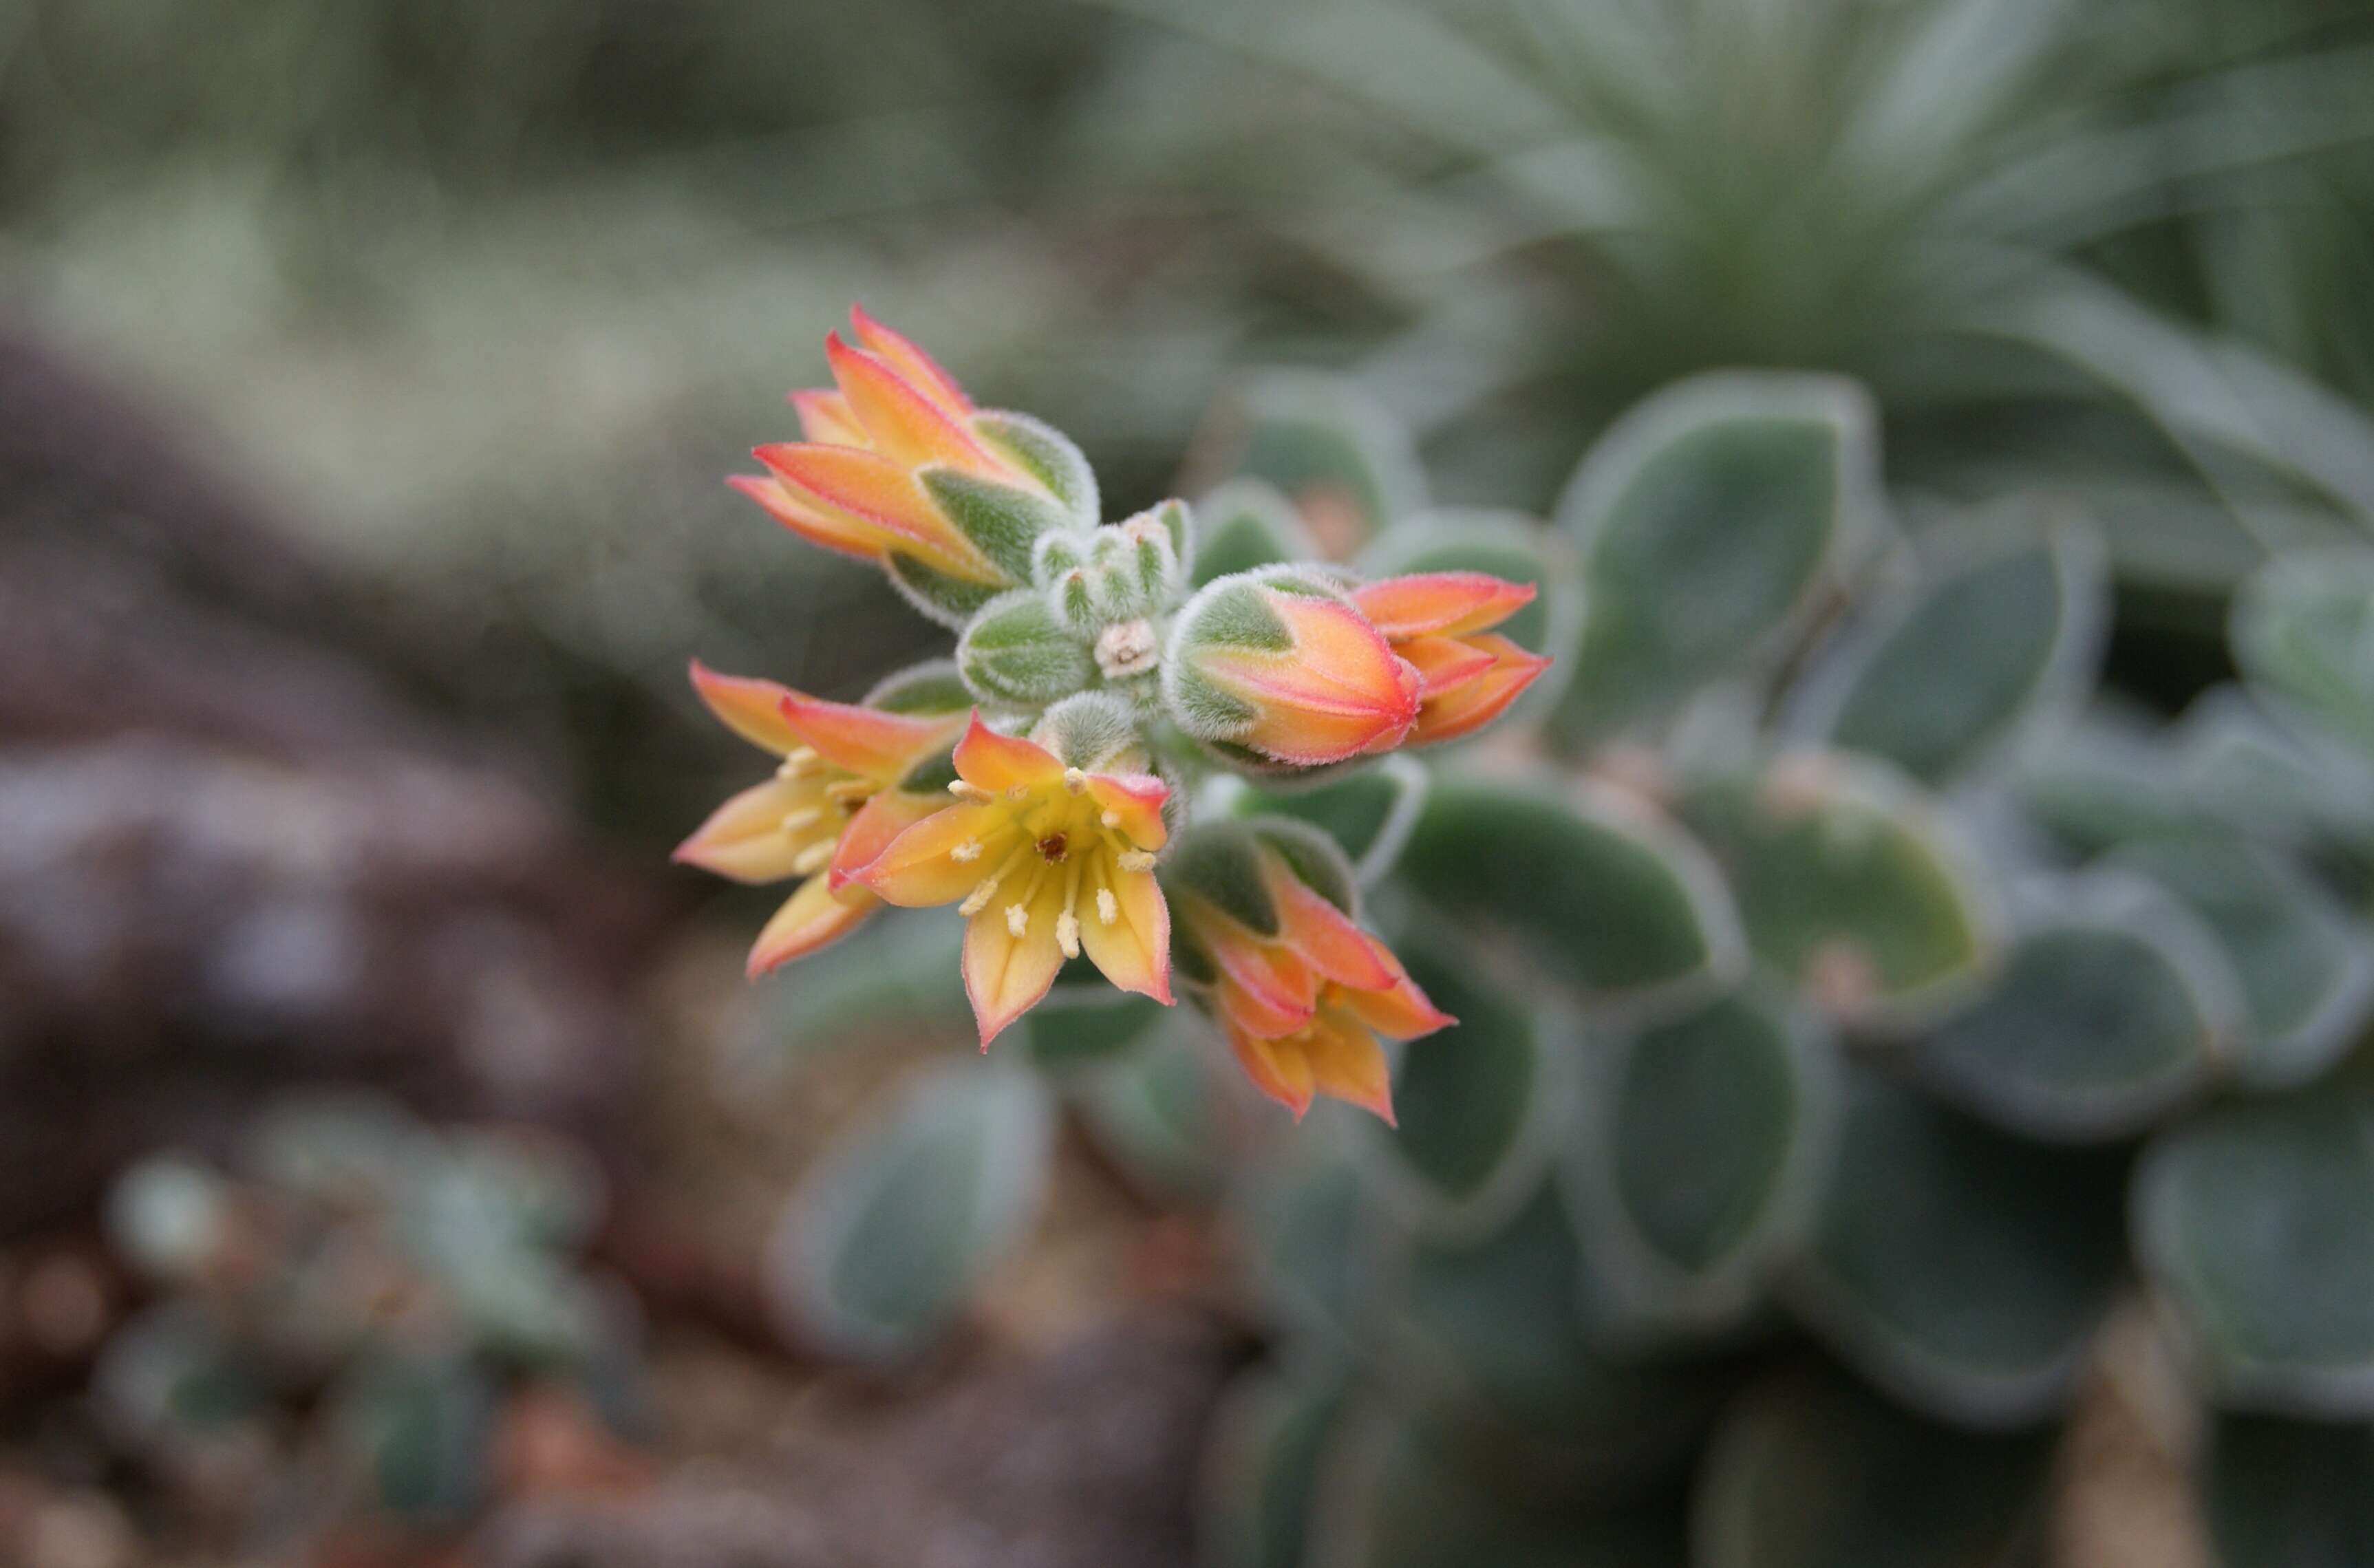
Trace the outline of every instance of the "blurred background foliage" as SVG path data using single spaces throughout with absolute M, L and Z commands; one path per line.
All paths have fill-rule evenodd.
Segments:
M 2374 181 L 2373 10 L 2360 0 L 1369 0 L 770 6 L 744 0 L 512 0 L 499 6 L 280 0 L 25 0 L 0 18 L 0 196 L 11 308 L 187 409 L 246 473 L 370 573 L 444 610 L 473 706 L 511 728 L 559 727 L 607 802 L 677 800 L 628 738 L 648 698 L 679 706 L 683 650 L 847 693 L 903 649 L 843 633 L 898 623 L 877 585 L 783 543 L 714 482 L 746 446 L 788 427 L 774 396 L 817 376 L 814 327 L 854 296 L 936 346 L 990 402 L 1035 409 L 1083 440 L 1122 508 L 1153 499 L 1226 368 L 1259 359 L 1354 369 L 1420 434 L 1446 499 L 1543 509 L 1577 445 L 1659 384 L 1714 365 L 1837 369 L 1870 383 L 1886 413 L 1892 480 L 1910 498 L 2035 492 L 2099 515 L 2141 609 L 2187 633 L 2214 634 L 2214 594 L 2270 544 L 2328 539 L 2374 520 Z

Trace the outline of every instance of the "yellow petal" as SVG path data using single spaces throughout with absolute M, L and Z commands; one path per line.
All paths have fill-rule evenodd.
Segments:
M 994 897 L 970 919 L 964 948 L 963 973 L 984 1050 L 999 1033 L 1045 996 L 1064 961 L 1056 926 L 1063 910 L 1063 878 L 1044 876 L 1034 890 L 1016 889 L 1017 898 Z
M 905 907 L 927 907 L 958 901 L 999 868 L 1020 836 L 1008 811 L 994 805 L 955 804 L 943 808 L 899 834 L 875 860 L 844 876 L 871 889 L 888 902 Z
M 782 881 L 797 873 L 794 863 L 815 844 L 829 841 L 841 824 L 839 808 L 822 801 L 813 781 L 776 778 L 744 790 L 726 801 L 674 853 L 675 860 L 747 884 Z M 786 833 L 784 822 L 805 811 L 817 813 L 812 825 Z
M 1083 880 L 1083 896 L 1075 913 L 1082 950 L 1112 984 L 1123 990 L 1145 995 L 1167 1005 L 1172 1001 L 1169 979 L 1169 912 L 1154 873 L 1124 872 L 1112 867 L 1109 858 L 1100 852 L 1098 864 Z M 1107 924 L 1099 893 L 1110 894 L 1114 920 Z
M 748 956 L 746 971 L 751 979 L 825 946 L 862 923 L 880 904 L 861 890 L 849 890 L 838 895 L 829 891 L 824 878 L 813 877 L 802 884 L 762 930 Z
M 1391 1098 L 1390 1070 L 1382 1048 L 1376 1037 L 1356 1021 L 1333 1010 L 1323 1012 L 1309 1033 L 1299 1037 L 1315 1091 L 1370 1111 L 1390 1125 L 1396 1124 Z

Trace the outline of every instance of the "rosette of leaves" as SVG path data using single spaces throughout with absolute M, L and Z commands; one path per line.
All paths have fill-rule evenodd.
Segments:
M 1434 512 L 1405 488 L 1358 558 L 1429 561 L 1523 548 L 1542 561 L 1556 692 L 1528 697 L 1538 740 L 1292 794 L 1251 789 L 1234 809 L 1290 814 L 1335 835 L 1414 974 L 1460 1025 L 1403 1047 L 1394 1078 L 1399 1128 L 1330 1114 L 1247 1156 L 1223 1199 L 1277 1352 L 1228 1397 L 1207 1452 L 1201 1549 L 1208 1564 L 1372 1565 L 1497 1561 L 1807 1567 L 2007 1561 L 2040 1539 L 2058 1438 L 2113 1310 L 2140 1279 L 2212 1433 L 2198 1459 L 2204 1509 L 2228 1564 L 2349 1562 L 2370 1527 L 2355 1479 L 2374 1441 L 2374 1111 L 2348 1059 L 2374 1006 L 2364 907 L 2374 837 L 2374 554 L 2277 559 L 2242 592 L 2233 632 L 2242 679 L 2164 730 L 2110 718 L 2093 694 L 2109 617 L 2102 547 L 2082 522 L 2012 504 L 1907 534 L 1876 483 L 1875 417 L 1851 384 L 1817 378 L 1724 375 L 1679 383 L 1625 417 L 1588 453 L 1548 524 Z M 1405 449 L 1362 416 L 1228 438 L 1262 472 L 1219 488 L 1292 549 L 1298 494 L 1357 497 L 1406 485 Z M 1368 477 L 1330 470 L 1381 451 Z
M 638 1469 L 629 1449 L 644 1430 L 637 1320 L 625 1292 L 582 1260 L 604 1201 L 598 1176 L 573 1148 L 516 1131 L 433 1129 L 377 1096 L 290 1097 L 266 1109 L 231 1163 L 160 1153 L 125 1172 L 109 1199 L 109 1235 L 117 1252 L 156 1292 L 154 1303 L 109 1341 L 92 1384 L 106 1430 L 127 1457 L 218 1510 L 226 1485 L 239 1486 L 249 1529 L 314 1536 L 362 1519 L 394 1523 L 429 1539 L 464 1525 L 496 1496 L 498 1451 L 528 1425 L 566 1421 L 582 1441 L 575 1452 L 622 1478 Z

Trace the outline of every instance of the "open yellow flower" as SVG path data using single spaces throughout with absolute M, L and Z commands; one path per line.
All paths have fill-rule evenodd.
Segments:
M 1090 772 L 1032 740 L 998 734 L 975 717 L 954 753 L 958 802 L 905 829 L 874 860 L 848 874 L 891 904 L 916 907 L 958 903 L 969 920 L 962 967 L 984 1047 L 999 1032 L 1044 997 L 1065 959 L 1085 954 L 1116 987 L 1169 1003 L 1169 915 L 1152 867 L 1168 834 L 1161 811 L 1169 790 L 1159 779 L 1142 772 Z
M 878 904 L 863 887 L 840 885 L 829 872 L 872 860 L 902 830 L 942 808 L 946 797 L 898 788 L 915 767 L 952 743 L 964 720 L 963 714 L 911 715 L 829 702 L 762 680 L 722 675 L 694 661 L 690 679 L 703 700 L 729 729 L 782 761 L 773 777 L 728 799 L 675 852 L 674 859 L 738 882 L 761 884 L 800 877 L 800 886 L 764 928 L 747 957 L 752 977 L 824 946 L 853 928 Z

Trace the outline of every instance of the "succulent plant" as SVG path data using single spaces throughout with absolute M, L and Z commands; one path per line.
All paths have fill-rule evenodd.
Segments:
M 625 1445 L 642 1420 L 637 1385 L 637 1321 L 625 1293 L 587 1270 L 579 1255 L 600 1214 L 600 1182 L 569 1147 L 520 1131 L 439 1129 L 416 1121 L 390 1101 L 359 1094 L 297 1096 L 265 1108 L 233 1164 L 161 1153 L 126 1171 L 111 1196 L 108 1219 L 115 1250 L 157 1293 L 152 1305 L 111 1340 L 92 1382 L 104 1429 L 194 1517 L 233 1517 L 250 1547 L 265 1540 L 309 1539 L 365 1516 L 433 1532 L 464 1523 L 502 1488 L 559 1478 L 531 1475 L 565 1423 L 575 1459 L 622 1477 L 636 1469 Z
M 2203 1511 L 2229 1567 L 2358 1561 L 2368 1526 L 2356 1480 L 2374 1425 L 2374 1104 L 2351 1057 L 2374 1010 L 2374 952 L 2363 914 L 2374 832 L 2374 553 L 2279 555 L 2239 595 L 2231 638 L 2241 677 L 2161 728 L 2093 692 L 2109 616 L 2100 544 L 2082 523 L 2016 505 L 1896 523 L 1875 480 L 1875 416 L 1848 382 L 1725 374 L 1678 383 L 1627 416 L 1585 457 L 1553 521 L 1531 535 L 1561 672 L 1531 747 L 1473 752 L 1404 782 L 1375 776 L 1297 798 L 1296 814 L 1340 834 L 1397 953 L 1457 1025 L 1400 1047 L 1393 1067 L 1399 1128 L 1334 1117 L 1242 1161 L 1226 1200 L 1280 1352 L 1232 1394 L 1208 1455 L 1203 1550 L 1211 1565 L 1679 1561 L 1717 1568 L 2013 1561 L 2037 1543 L 2056 1435 L 2121 1305 L 2140 1295 L 2205 1419 L 2163 1433 L 2195 1464 Z M 1430 570 L 1501 542 L 1416 516 L 1388 524 L 1366 549 L 1426 535 Z M 1383 834 L 1393 788 L 1419 798 Z
M 1025 415 L 977 408 L 955 379 L 912 342 L 856 309 L 851 340 L 826 338 L 834 387 L 791 394 L 805 439 L 755 450 L 767 471 L 732 483 L 808 543 L 876 564 L 919 612 L 956 632 L 953 655 L 897 673 L 852 705 L 692 666 L 695 689 L 722 721 L 777 760 L 774 776 L 729 798 L 678 848 L 677 859 L 739 882 L 797 883 L 750 951 L 753 977 L 836 945 L 878 907 L 954 906 L 965 923 L 957 963 L 982 1049 L 1028 1016 L 1040 1059 L 1101 1058 L 1186 996 L 1220 1024 L 1250 1082 L 1299 1117 L 1322 1095 L 1393 1118 L 1385 1038 L 1405 1041 L 1451 1023 L 1366 921 L 1352 855 L 1325 829 L 1261 804 L 1269 792 L 1348 786 L 1381 757 L 1465 738 L 1508 711 L 1547 668 L 1546 657 L 1515 638 L 1540 591 L 1532 560 L 1404 564 L 1363 572 L 1295 551 L 1293 507 L 1273 491 L 1259 516 L 1175 500 L 1105 523 L 1095 473 L 1069 439 Z M 928 1342 L 1035 1213 L 1054 1116 L 1040 1078 L 1000 1066 L 927 1079 L 821 1164 L 793 1208 L 775 1249 L 780 1302 L 793 1337 L 832 1352 L 893 1359 Z M 1174 1056 L 1162 1074 L 1088 1094 L 1091 1117 L 1189 1153 L 1200 1140 L 1145 1119 L 1197 1080 L 1192 1058 Z
M 2005 1561 L 2036 1542 L 2059 1430 L 2116 1320 L 2154 1322 L 2197 1397 L 2201 1499 L 2234 1568 L 2295 1562 L 2367 1527 L 2349 1485 L 2374 1428 L 2374 1122 L 2350 1055 L 2374 1006 L 2374 953 L 2360 913 L 2374 865 L 2374 679 L 2361 649 L 2374 605 L 2374 555 L 2279 556 L 2239 596 L 2232 642 L 2243 678 L 2159 729 L 2094 690 L 2110 621 L 2103 547 L 2083 521 L 2035 503 L 1895 509 L 1880 483 L 1874 405 L 1838 378 L 1731 373 L 1681 381 L 1627 415 L 1586 456 L 1551 521 L 1429 506 L 1406 437 L 1349 385 L 1287 377 L 1233 393 L 1192 455 L 1191 626 L 1221 567 L 1250 593 L 1329 572 L 1308 560 L 1323 538 L 1353 583 L 1480 573 L 1534 592 L 1487 634 L 1538 668 L 1490 743 L 1287 766 L 1256 755 L 1195 790 L 1195 827 L 1161 860 L 1177 977 L 1219 1024 L 1064 975 L 1019 1026 L 1027 1050 L 932 1073 L 834 1153 L 788 1212 L 777 1276 L 788 1318 L 822 1344 L 895 1360 L 930 1343 L 1032 1222 L 1059 1101 L 1122 1171 L 1161 1199 L 1216 1206 L 1277 1352 L 1231 1394 L 1208 1455 L 1202 1540 L 1210 1563 L 1418 1564 L 1459 1561 L 1817 1565 Z M 1314 1019 L 1408 984 L 1441 1029 L 1390 1029 L 1381 1082 L 1332 1068 L 1327 1030 L 1299 1024 L 1291 1050 L 1264 1046 L 1265 962 L 1309 972 L 1325 953 L 1326 984 L 1298 995 Z M 812 1037 L 895 1004 L 911 1021 L 960 1011 L 939 946 L 855 948 L 790 1010 Z M 1245 1081 L 1299 1106 L 1317 1086 L 1369 1108 L 1266 1117 Z

